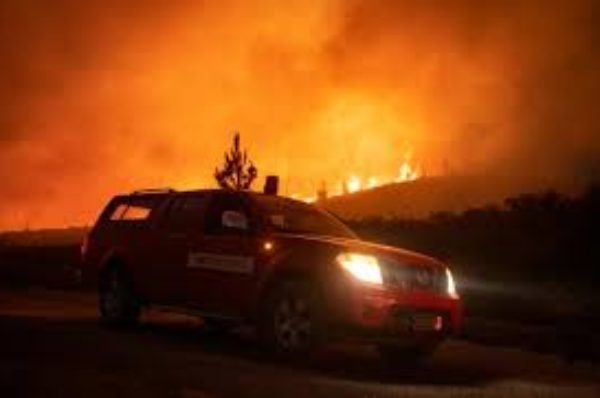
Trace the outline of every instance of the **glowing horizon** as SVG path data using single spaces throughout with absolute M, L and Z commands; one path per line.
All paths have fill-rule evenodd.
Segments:
M 491 4 L 459 0 L 440 7 L 429 2 L 363 1 L 244 1 L 200 2 L 81 1 L 48 8 L 44 2 L 8 0 L 0 5 L 2 14 L 11 16 L 0 28 L 0 46 L 6 71 L 0 77 L 0 173 L 1 185 L 0 229 L 89 224 L 112 194 L 148 187 L 200 188 L 214 186 L 212 175 L 235 130 L 240 130 L 243 144 L 258 167 L 260 176 L 280 175 L 282 193 L 313 198 L 323 182 L 333 195 L 352 177 L 352 190 L 378 186 L 394 181 L 449 174 L 529 175 L 597 179 L 600 172 L 600 143 L 595 98 L 600 90 L 599 57 L 595 40 L 599 28 L 591 18 L 589 0 L 554 2 L 541 9 L 532 3 Z

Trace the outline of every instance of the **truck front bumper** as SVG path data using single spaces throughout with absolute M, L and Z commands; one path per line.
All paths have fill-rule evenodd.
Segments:
M 423 343 L 432 341 L 441 340 L 460 331 L 463 315 L 460 299 L 435 292 L 405 292 L 378 286 L 355 286 L 334 297 L 330 305 L 330 332 L 335 336 L 343 336 L 354 339 L 369 340 L 402 344 Z

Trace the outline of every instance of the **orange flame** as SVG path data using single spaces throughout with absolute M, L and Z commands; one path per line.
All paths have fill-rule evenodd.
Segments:
M 375 176 L 369 176 L 365 178 L 361 178 L 356 174 L 351 175 L 347 180 L 343 182 L 344 190 L 342 194 L 346 193 L 350 194 L 361 191 L 375 188 L 393 183 L 400 183 L 414 181 L 422 176 L 421 168 L 413 164 L 411 160 L 412 157 L 409 151 L 405 156 L 400 166 L 397 176 L 390 178 L 383 178 Z M 339 194 L 332 196 L 338 196 Z
M 412 181 L 417 179 L 421 176 L 420 167 L 413 167 L 411 164 L 411 154 L 406 154 L 404 159 L 399 169 L 399 173 L 396 179 L 396 182 L 405 182 Z
M 351 194 L 395 183 L 403 183 L 413 181 L 422 177 L 421 167 L 413 163 L 411 152 L 407 152 L 404 156 L 398 170 L 398 175 L 385 177 L 379 176 L 363 176 L 358 173 L 354 173 L 340 183 L 333 185 L 338 188 L 329 192 L 329 196 L 333 197 Z M 294 193 L 289 197 L 302 201 L 311 203 L 317 201 L 319 195 L 310 195 Z
M 358 192 L 358 191 L 362 190 L 362 182 L 360 178 L 354 175 L 347 180 L 346 184 L 347 192 L 350 193 Z

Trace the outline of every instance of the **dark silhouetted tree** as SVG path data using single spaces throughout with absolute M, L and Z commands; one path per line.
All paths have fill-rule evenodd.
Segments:
M 234 137 L 233 144 L 230 150 L 225 153 L 225 160 L 221 169 L 216 168 L 214 175 L 217 182 L 222 189 L 233 190 L 249 190 L 258 173 L 252 161 L 250 161 L 245 150 L 240 150 L 240 136 L 237 131 Z

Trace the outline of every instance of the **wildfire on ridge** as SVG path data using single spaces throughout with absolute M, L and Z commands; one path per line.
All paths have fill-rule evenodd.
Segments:
M 415 180 L 421 177 L 422 174 L 420 166 L 414 167 L 411 163 L 411 154 L 406 154 L 404 159 L 399 169 L 399 173 L 396 179 L 396 182 L 406 182 Z
M 340 183 L 336 184 L 337 186 L 335 190 L 326 194 L 330 197 L 341 196 L 375 188 L 388 184 L 409 182 L 421 178 L 423 174 L 420 166 L 413 163 L 411 153 L 406 153 L 399 167 L 398 172 L 395 176 L 384 177 L 376 176 L 372 176 L 362 177 L 357 173 L 351 175 L 346 179 Z M 317 201 L 320 195 L 309 196 L 297 194 L 293 194 L 289 197 L 311 203 Z
M 419 166 L 415 166 L 411 163 L 410 156 L 405 156 L 405 157 L 399 168 L 398 173 L 394 178 L 384 178 L 373 176 L 369 176 L 365 178 L 362 178 L 354 174 L 349 177 L 344 183 L 341 194 L 348 193 L 353 193 L 364 190 L 375 188 L 384 185 L 396 182 L 397 183 L 413 181 L 421 177 L 422 174 Z

